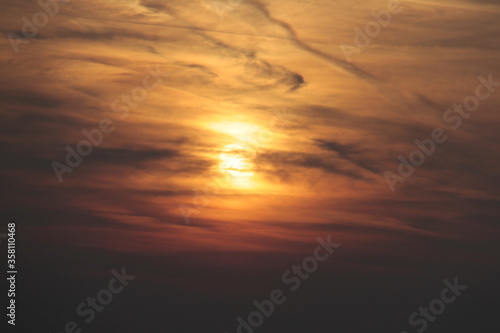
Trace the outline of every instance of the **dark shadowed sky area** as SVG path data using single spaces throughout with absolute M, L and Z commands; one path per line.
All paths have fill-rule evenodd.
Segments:
M 6 325 L 13 332 L 274 333 L 499 333 L 500 169 L 500 2 L 491 0 L 473 1 L 285 0 L 131 0 L 45 1 L 19 0 L 0 3 L 0 114 L 0 175 L 2 184 L 0 233 L 7 233 L 7 222 L 16 221 L 17 298 L 16 326 Z M 3 275 L 7 250 L 5 238 L 0 244 Z M 122 267 L 130 277 L 117 289 Z M 2 309 L 7 305 L 7 296 L 2 296 Z M 94 308 L 87 298 L 98 298 Z

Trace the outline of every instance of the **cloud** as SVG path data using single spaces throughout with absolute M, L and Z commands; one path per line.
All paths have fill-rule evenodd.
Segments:
M 338 155 L 347 161 L 351 162 L 359 167 L 374 173 L 379 173 L 379 168 L 375 167 L 373 162 L 363 160 L 358 157 L 353 156 L 358 156 L 362 153 L 353 145 L 344 145 L 334 141 L 327 141 L 319 139 L 313 140 L 318 143 L 316 144 L 324 149 L 338 153 Z
M 259 155 L 256 163 L 267 173 L 277 176 L 283 177 L 288 174 L 297 172 L 297 168 L 315 169 L 319 169 L 329 173 L 344 176 L 358 180 L 365 180 L 367 179 L 363 174 L 355 170 L 339 160 L 334 158 L 329 158 L 319 154 L 296 153 L 290 152 L 268 151 Z M 271 171 L 265 171 L 268 165 L 272 166 Z
M 296 90 L 305 84 L 304 78 L 299 74 L 290 71 L 283 66 L 277 65 L 273 65 L 265 61 L 257 59 L 253 57 L 245 64 L 247 75 L 244 76 L 245 81 L 253 83 L 262 88 L 272 88 L 282 84 L 288 86 L 291 91 Z

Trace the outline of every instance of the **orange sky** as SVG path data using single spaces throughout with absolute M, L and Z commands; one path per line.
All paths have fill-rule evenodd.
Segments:
M 33 0 L 2 3 L 1 76 L 1 173 L 7 194 L 2 196 L 6 216 L 26 220 L 26 238 L 36 243 L 41 239 L 61 247 L 127 254 L 203 257 L 204 263 L 229 268 L 250 265 L 263 269 L 273 264 L 265 260 L 238 261 L 236 254 L 297 257 L 305 255 L 318 236 L 333 234 L 345 253 L 338 263 L 356 272 L 386 267 L 377 258 L 398 262 L 396 272 L 403 274 L 415 273 L 414 261 L 427 268 L 446 263 L 491 265 L 498 260 L 498 168 L 500 87 L 495 91 L 456 130 L 442 118 L 445 111 L 474 93 L 480 76 L 500 82 L 499 6 L 493 1 L 401 1 L 402 12 L 393 15 L 390 23 L 348 62 L 339 44 L 354 45 L 355 27 L 364 28 L 373 18 L 369 12 L 387 9 L 388 1 L 343 0 L 289 1 L 244 0 L 220 16 L 209 1 L 74 0 L 60 5 L 59 11 L 32 37 L 19 44 L 10 32 L 22 38 L 23 16 L 30 19 L 41 9 Z M 435 128 L 442 128 L 448 137 L 393 193 L 383 176 L 386 171 L 397 173 L 400 154 L 407 158 L 416 147 L 414 140 L 428 139 Z M 66 146 L 76 150 L 80 140 L 88 140 L 82 132 L 97 129 L 102 121 L 113 127 L 76 167 L 68 167 Z M 71 169 L 58 180 L 54 161 Z M 177 284 L 177 280 L 150 275 Z

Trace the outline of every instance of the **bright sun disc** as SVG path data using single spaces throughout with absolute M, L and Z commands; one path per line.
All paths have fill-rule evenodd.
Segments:
M 220 171 L 228 174 L 231 178 L 231 184 L 238 186 L 246 186 L 250 185 L 253 174 L 253 164 L 250 159 L 253 156 L 245 145 L 237 144 L 232 144 L 225 147 L 218 157 L 220 161 L 219 166 Z

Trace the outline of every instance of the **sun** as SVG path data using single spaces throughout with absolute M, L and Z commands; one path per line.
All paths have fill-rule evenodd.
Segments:
M 254 124 L 242 122 L 232 121 L 226 121 L 228 122 L 215 123 L 211 124 L 210 128 L 215 130 L 220 133 L 223 133 L 232 137 L 238 142 L 251 142 L 255 141 L 255 135 L 260 131 L 260 127 Z
M 219 155 L 219 163 L 218 168 L 221 173 L 224 173 L 229 176 L 229 183 L 234 187 L 250 187 L 252 184 L 252 179 L 254 175 L 253 167 L 254 168 L 252 159 L 253 157 L 252 153 L 247 145 L 235 143 L 226 146 Z

